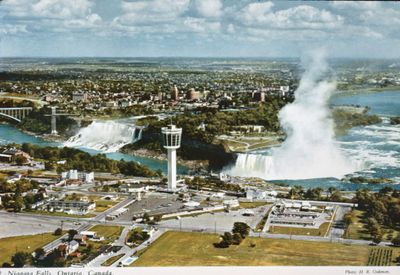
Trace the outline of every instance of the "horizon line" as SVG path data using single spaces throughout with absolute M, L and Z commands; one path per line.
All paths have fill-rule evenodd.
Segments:
M 155 56 L 88 56 L 84 55 L 80 56 L 79 55 L 75 56 L 0 56 L 0 59 L 5 58 L 41 58 L 45 59 L 62 58 L 68 59 L 66 58 L 179 58 L 186 59 L 184 58 L 201 59 L 209 58 L 212 59 L 274 59 L 272 58 L 281 59 L 300 59 L 300 56 L 169 56 L 165 55 Z M 340 56 L 335 57 L 327 57 L 327 59 L 364 59 L 377 60 L 382 59 L 380 60 L 400 59 L 400 55 L 399 57 L 360 57 Z

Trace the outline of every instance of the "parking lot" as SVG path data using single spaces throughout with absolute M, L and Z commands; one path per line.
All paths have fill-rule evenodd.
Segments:
M 259 213 L 265 212 L 261 209 L 254 209 L 255 215 L 253 216 L 244 216 L 246 209 L 241 209 L 239 210 L 228 212 L 223 212 L 209 213 L 200 215 L 193 217 L 182 217 L 179 219 L 175 219 L 165 220 L 159 223 L 159 226 L 162 227 L 174 228 L 178 230 L 181 229 L 197 231 L 219 232 L 224 231 L 231 231 L 235 222 L 243 222 L 247 224 L 251 227 L 254 227 L 261 218 L 262 218 Z
M 178 212 L 183 207 L 183 203 L 181 201 L 177 200 L 178 196 L 174 194 L 162 193 L 148 193 L 143 197 L 141 201 L 137 201 L 128 206 L 128 212 L 122 215 L 118 220 L 121 221 L 132 221 L 133 217 L 137 216 L 138 217 L 142 216 L 144 213 L 148 213 L 149 215 L 153 215 L 169 213 Z

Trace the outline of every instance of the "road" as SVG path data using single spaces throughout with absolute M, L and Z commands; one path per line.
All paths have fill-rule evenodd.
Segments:
M 112 212 L 124 207 L 134 202 L 134 197 L 130 197 L 125 200 L 117 204 L 105 211 L 93 218 L 86 219 L 92 221 L 99 222 L 104 219 L 105 219 L 106 216 Z M 53 250 L 60 245 L 63 241 L 64 238 L 65 240 L 68 236 L 68 234 L 66 234 L 57 239 L 43 247 L 44 251 L 49 251 Z M 92 224 L 83 222 L 83 224 L 77 228 L 75 229 L 79 232 L 82 231 L 87 230 L 92 227 Z
M 0 238 L 16 236 L 27 235 L 35 235 L 44 233 L 53 232 L 58 228 L 61 227 L 61 220 L 57 219 L 53 219 L 50 217 L 44 218 L 36 216 L 32 216 L 28 215 L 22 216 L 18 214 L 4 212 L 0 212 Z M 73 221 L 65 221 L 63 224 L 63 228 L 68 230 L 76 227 Z
M 218 234 L 222 234 L 227 231 L 231 231 L 234 222 L 239 221 L 245 222 L 254 229 L 259 221 L 268 210 L 270 206 L 264 206 L 254 209 L 256 216 L 243 216 L 245 209 L 229 212 L 231 213 L 220 212 L 212 214 L 205 214 L 195 217 L 183 217 L 178 220 L 174 219 L 162 221 L 156 226 L 158 229 L 154 235 L 148 241 L 136 248 L 131 248 L 125 245 L 125 241 L 126 237 L 133 225 L 132 221 L 128 221 L 118 220 L 105 222 L 104 219 L 107 214 L 120 208 L 125 207 L 134 201 L 131 196 L 103 213 L 93 218 L 83 219 L 72 219 L 65 217 L 58 217 L 17 213 L 0 212 L 0 222 L 3 224 L 8 223 L 11 228 L 20 235 L 29 234 L 38 234 L 48 229 L 50 232 L 59 227 L 60 223 L 63 219 L 65 228 L 74 228 L 79 231 L 86 230 L 96 224 L 104 224 L 125 226 L 118 239 L 114 242 L 113 246 L 122 246 L 121 250 L 115 253 L 105 255 L 103 254 L 97 257 L 86 266 L 91 267 L 99 266 L 105 261 L 113 256 L 123 254 L 124 256 L 111 266 L 115 266 L 131 257 L 135 252 L 145 247 L 151 243 L 165 232 L 169 230 Z M 329 242 L 359 245 L 370 245 L 372 241 L 363 240 L 345 239 L 341 238 L 340 230 L 343 229 L 333 227 L 332 233 L 325 237 L 317 236 L 309 236 L 278 234 L 251 231 L 250 236 L 254 237 L 265 238 L 299 240 L 321 242 Z M 334 224 L 342 219 L 348 208 L 339 206 L 334 219 Z M 67 235 L 50 243 L 43 248 L 48 251 L 57 247 Z M 81 224 L 77 229 L 73 222 L 75 220 L 79 220 Z M 390 242 L 383 242 L 378 245 L 383 246 L 390 245 Z M 27 230 L 23 233 L 17 229 L 19 227 Z M 142 224 L 138 224 L 134 226 L 145 226 Z M 32 227 L 28 226 L 32 223 Z

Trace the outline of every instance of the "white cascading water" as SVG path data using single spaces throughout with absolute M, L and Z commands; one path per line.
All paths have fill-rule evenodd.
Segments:
M 226 170 L 229 175 L 240 176 L 252 176 L 267 179 L 302 179 L 332 177 L 339 178 L 361 168 L 346 159 L 334 139 L 334 125 L 328 105 L 329 97 L 336 87 L 336 82 L 323 80 L 329 69 L 322 51 L 317 51 L 305 62 L 306 70 L 302 77 L 298 88 L 295 92 L 295 101 L 285 106 L 279 113 L 280 124 L 287 135 L 286 139 L 281 146 L 271 149 L 270 156 L 258 154 L 239 154 L 234 166 Z
M 64 146 L 71 147 L 83 147 L 100 151 L 107 152 L 116 152 L 122 147 L 127 144 L 135 141 L 136 127 L 135 129 L 134 125 L 129 125 L 122 123 L 114 121 L 94 121 L 88 126 L 79 130 L 77 134 L 69 139 L 65 142 Z

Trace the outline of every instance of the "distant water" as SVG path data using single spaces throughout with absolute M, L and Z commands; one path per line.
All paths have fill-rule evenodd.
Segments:
M 19 144 L 26 143 L 30 143 L 35 144 L 41 146 L 46 146 L 61 147 L 65 145 L 55 142 L 49 142 L 39 137 L 27 134 L 21 131 L 15 127 L 11 125 L 5 124 L 0 124 L 0 144 L 16 143 Z M 127 161 L 135 161 L 139 163 L 148 167 L 153 170 L 161 170 L 165 175 L 167 172 L 167 165 L 166 161 L 129 155 L 118 152 L 105 152 L 101 150 L 92 149 L 90 148 L 75 144 L 77 148 L 94 155 L 95 154 L 104 153 L 108 157 L 115 160 L 119 160 L 123 159 Z M 179 174 L 186 174 L 189 168 L 178 165 L 177 169 Z M 93 135 L 97 135 L 94 132 Z
M 327 188 L 332 186 L 342 190 L 355 190 L 365 187 L 376 191 L 384 186 L 391 186 L 400 190 L 400 125 L 390 125 L 388 117 L 393 116 L 400 116 L 400 91 L 385 91 L 381 92 L 350 95 L 337 95 L 331 99 L 331 103 L 337 105 L 351 105 L 370 106 L 370 113 L 379 115 L 384 118 L 381 124 L 363 127 L 358 127 L 351 129 L 348 133 L 337 140 L 340 147 L 353 161 L 363 162 L 367 167 L 353 174 L 352 176 L 362 176 L 374 178 L 383 177 L 393 179 L 397 184 L 381 184 L 377 185 L 369 184 L 360 184 L 344 183 L 337 179 L 333 178 L 322 178 L 302 180 L 284 180 L 286 179 L 272 181 L 278 183 L 285 183 L 291 185 L 300 185 L 306 188 L 315 187 Z M 0 143 L 9 143 L 13 142 L 21 144 L 27 142 L 43 146 L 61 146 L 61 144 L 44 141 L 43 139 L 23 133 L 13 126 L 4 124 L 0 124 Z M 166 162 L 147 158 L 135 157 L 120 153 L 105 153 L 108 157 L 118 160 L 122 159 L 136 161 L 154 170 L 161 169 L 165 174 L 167 169 Z M 268 150 L 255 152 L 258 154 L 247 154 L 248 157 L 252 157 L 257 160 L 254 165 L 260 165 L 263 160 L 263 156 L 268 156 Z M 101 153 L 101 151 L 84 148 L 79 148 L 92 154 Z M 178 167 L 178 171 L 183 174 L 187 172 L 187 169 L 183 167 Z
M 301 185 L 305 187 L 318 187 L 327 188 L 331 186 L 344 190 L 355 190 L 363 187 L 375 190 L 382 188 L 384 186 L 391 186 L 400 190 L 400 125 L 390 125 L 389 120 L 389 116 L 400 116 L 400 91 L 385 91 L 382 92 L 347 95 L 343 94 L 334 96 L 329 103 L 336 105 L 357 105 L 370 107 L 369 114 L 377 114 L 383 118 L 383 122 L 377 125 L 353 128 L 345 135 L 338 138 L 337 143 L 343 152 L 353 164 L 359 167 L 358 171 L 350 175 L 351 177 L 360 176 L 371 178 L 391 178 L 396 184 L 358 184 L 346 183 L 334 178 L 321 178 L 298 180 L 290 180 L 284 179 L 271 181 L 273 182 L 284 183 L 291 185 Z M 247 154 L 239 154 L 235 166 L 239 166 L 239 170 L 250 171 L 250 174 L 255 171 L 263 171 L 268 168 L 271 164 L 270 150 L 260 150 L 260 151 Z M 249 175 L 249 172 L 242 175 Z

